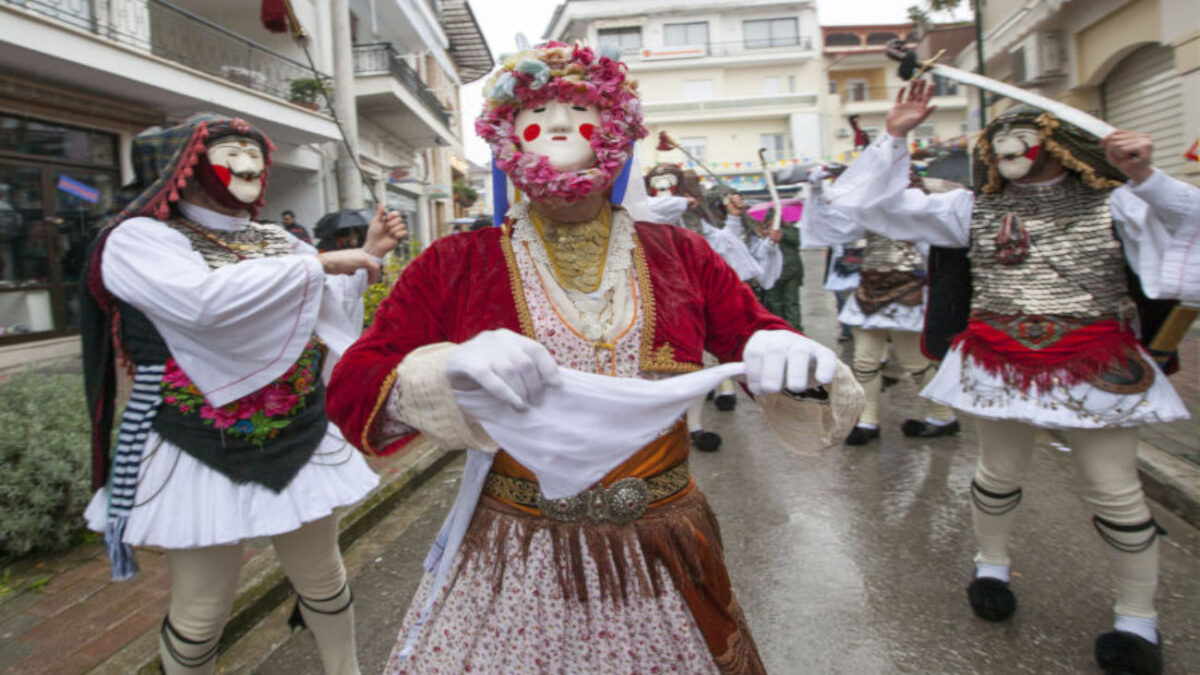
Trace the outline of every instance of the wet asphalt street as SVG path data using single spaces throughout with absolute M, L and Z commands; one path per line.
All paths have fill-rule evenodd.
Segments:
M 961 437 L 923 441 L 904 439 L 897 428 L 904 417 L 919 416 L 920 401 L 911 383 L 902 382 L 885 393 L 883 439 L 861 448 L 837 448 L 818 458 L 792 456 L 773 439 L 753 403 L 743 395 L 735 412 L 720 412 L 706 405 L 707 426 L 724 436 L 724 447 L 715 454 L 693 453 L 693 471 L 719 516 L 732 580 L 770 673 L 830 673 L 1099 673 L 1092 659 L 1092 640 L 1110 627 L 1112 603 L 1102 547 L 1074 490 L 1070 452 L 1051 447 L 1039 447 L 1026 491 L 1013 548 L 1018 613 L 1006 625 L 987 624 L 971 615 L 964 590 L 971 577 L 973 550 L 967 489 L 976 458 L 974 425 L 965 420 Z M 453 498 L 461 460 L 419 490 L 368 537 L 363 554 L 369 557 L 354 580 L 362 672 L 380 673 L 419 577 L 421 562 Z M 1169 536 L 1162 540 L 1162 573 L 1158 600 L 1168 673 L 1200 673 L 1200 536 L 1194 528 L 1152 504 Z M 273 675 L 322 672 L 311 636 L 301 632 L 284 641 L 255 672 Z M 820 262 L 806 255 L 811 262 L 805 285 L 805 321 L 811 335 L 826 342 L 833 337 L 833 301 L 820 287 Z

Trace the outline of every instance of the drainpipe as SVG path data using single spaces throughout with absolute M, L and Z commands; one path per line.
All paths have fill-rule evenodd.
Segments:
M 982 25 L 982 6 L 985 0 L 972 0 L 974 15 L 974 22 L 976 42 L 976 56 L 978 64 L 978 72 L 981 76 L 985 74 L 985 68 Z M 980 129 L 986 128 L 987 124 L 986 91 L 981 88 L 977 88 L 979 100 L 980 114 Z
M 340 122 L 350 149 L 343 143 L 337 143 L 337 176 L 340 208 L 360 208 L 364 207 L 363 188 L 355 160 L 359 153 L 359 145 L 356 104 L 354 89 L 354 68 L 348 0 L 331 0 L 331 12 L 333 55 L 333 99 L 334 113 Z

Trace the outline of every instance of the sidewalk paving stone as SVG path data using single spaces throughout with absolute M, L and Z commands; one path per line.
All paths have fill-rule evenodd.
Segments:
M 138 549 L 140 573 L 134 580 L 113 582 L 105 550 L 101 542 L 90 542 L 56 555 L 47 555 L 15 563 L 5 586 L 0 586 L 0 674 L 21 675 L 97 672 L 102 673 L 156 672 L 158 626 L 170 602 L 166 556 L 157 549 Z M 399 457 L 368 458 L 368 462 L 381 477 L 381 487 L 361 504 L 349 510 L 341 522 L 343 546 L 386 515 L 372 510 L 388 511 L 418 483 L 436 472 L 450 457 L 427 442 L 418 441 L 409 452 Z M 234 640 L 291 594 L 266 537 L 246 542 L 241 583 L 227 637 Z

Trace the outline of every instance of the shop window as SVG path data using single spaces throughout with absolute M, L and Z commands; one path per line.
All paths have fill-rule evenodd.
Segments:
M 0 116 L 0 152 L 20 154 L 83 164 L 111 166 L 116 163 L 116 139 L 113 135 L 66 127 L 15 116 Z
M 0 343 L 60 335 L 79 329 L 78 285 L 83 273 L 85 250 L 96 223 L 112 209 L 119 177 L 115 161 L 116 136 L 17 117 L 0 116 Z

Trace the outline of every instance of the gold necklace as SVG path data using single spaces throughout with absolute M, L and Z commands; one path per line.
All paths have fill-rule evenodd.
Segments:
M 595 218 L 585 223 L 559 224 L 546 221 L 535 211 L 530 211 L 531 219 L 547 253 L 550 263 L 559 282 L 564 288 L 590 294 L 599 288 L 606 262 L 611 224 L 611 209 L 606 203 Z
M 270 242 L 258 232 L 253 233 L 258 240 L 240 241 L 228 236 L 222 237 L 207 228 L 191 222 L 181 217 L 179 221 L 188 228 L 216 245 L 229 251 L 242 258 L 241 253 L 248 253 L 259 252 L 267 248 Z

